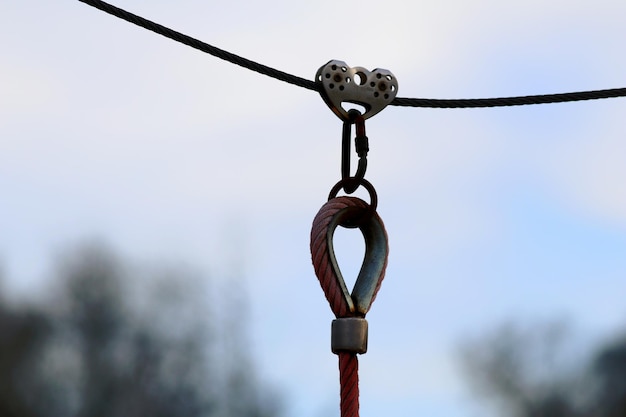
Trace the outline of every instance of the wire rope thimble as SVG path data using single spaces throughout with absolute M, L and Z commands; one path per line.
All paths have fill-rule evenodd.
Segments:
M 314 220 L 311 235 L 311 246 L 312 260 L 317 277 L 336 318 L 333 322 L 331 330 L 331 348 L 334 353 L 344 352 L 361 353 L 367 352 L 367 339 L 368 329 L 365 317 L 373 302 L 384 278 L 388 255 L 388 245 L 387 234 L 381 219 L 368 203 L 356 197 L 341 196 L 333 197 L 334 189 L 329 200 L 323 205 Z M 334 251 L 333 239 L 335 230 L 339 226 L 353 228 L 359 228 L 365 240 L 365 253 L 364 260 L 352 291 L 348 290 L 340 270 Z
M 371 71 L 361 67 L 349 67 L 345 62 L 337 60 L 331 60 L 317 71 L 315 81 L 320 86 L 319 90 L 322 97 L 331 110 L 343 121 L 349 121 L 348 111 L 343 106 L 344 102 L 363 106 L 365 110 L 362 116 L 366 120 L 382 110 L 393 101 L 397 94 L 398 84 L 396 77 L 388 70 L 378 68 Z

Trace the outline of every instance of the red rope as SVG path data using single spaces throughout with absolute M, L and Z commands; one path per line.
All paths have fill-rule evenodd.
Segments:
M 335 217 L 340 211 L 352 207 L 362 208 L 366 210 L 370 208 L 368 204 L 359 198 L 343 196 L 331 199 L 321 208 L 314 220 L 311 232 L 311 252 L 314 269 L 323 290 L 333 312 L 337 318 L 342 318 L 356 315 L 345 296 L 341 284 L 340 279 L 333 267 L 330 257 L 330 250 L 328 246 L 329 234 L 329 228 Z M 339 352 L 340 392 L 340 403 L 341 417 L 359 417 L 358 359 L 355 352 Z M 380 286 L 384 276 L 384 267 L 378 280 L 373 299 Z M 372 216 L 377 216 L 378 220 L 382 223 L 376 212 L 372 212 Z M 386 266 L 386 257 L 384 265 Z
M 341 417 L 359 417 L 359 391 L 358 368 L 358 359 L 356 353 L 344 352 L 339 352 L 340 388 L 340 403 Z
M 327 236 L 329 226 L 335 215 L 340 211 L 349 207 L 358 207 L 366 209 L 370 206 L 359 198 L 342 196 L 330 200 L 321 208 L 314 220 L 311 232 L 311 250 L 314 269 L 323 290 L 333 312 L 337 318 L 342 317 L 348 317 L 351 312 L 340 285 L 336 274 L 332 267 L 329 257 L 329 252 Z

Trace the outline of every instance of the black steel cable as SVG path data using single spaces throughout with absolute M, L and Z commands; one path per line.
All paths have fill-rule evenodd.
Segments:
M 208 44 L 126 11 L 100 0 L 78 0 L 84 3 L 117 17 L 171 39 L 232 63 L 273 78 L 311 90 L 320 92 L 320 88 L 315 82 L 263 65 Z M 626 97 L 626 88 L 611 89 L 568 93 L 495 98 L 471 99 L 440 99 L 406 98 L 397 97 L 389 104 L 397 106 L 429 108 L 478 108 L 512 106 L 567 102 L 622 97 Z
M 398 106 L 438 108 L 474 108 L 497 107 L 568 102 L 599 99 L 622 97 L 626 96 L 626 88 L 617 88 L 613 89 L 590 91 L 542 95 L 536 95 L 512 97 L 473 99 L 431 99 L 409 98 L 395 98 L 391 104 Z
M 317 86 L 314 82 L 275 69 L 258 63 L 213 46 L 191 37 L 183 34 L 109 4 L 99 0 L 78 0 L 112 15 L 171 39 L 189 46 L 229 62 L 285 82 L 312 90 L 319 91 Z

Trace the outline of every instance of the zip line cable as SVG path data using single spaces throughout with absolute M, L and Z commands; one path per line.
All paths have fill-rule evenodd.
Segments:
M 112 15 L 144 28 L 161 35 L 194 48 L 231 63 L 239 65 L 243 67 L 270 77 L 311 90 L 318 91 L 317 85 L 313 82 L 255 62 L 208 44 L 196 39 L 131 13 L 105 2 L 98 0 L 78 0 Z
M 259 73 L 300 87 L 319 92 L 320 88 L 317 83 L 273 68 L 253 61 L 216 47 L 119 8 L 100 0 L 79 0 L 79 1 L 131 23 L 229 62 Z M 570 102 L 576 101 L 626 97 L 626 88 L 611 89 L 566 93 L 495 98 L 467 99 L 440 99 L 408 98 L 396 97 L 389 105 L 409 107 L 432 108 L 482 108 Z

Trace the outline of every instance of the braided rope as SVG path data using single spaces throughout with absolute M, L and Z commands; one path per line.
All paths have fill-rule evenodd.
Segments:
M 341 196 L 330 200 L 321 208 L 314 220 L 311 232 L 311 251 L 313 264 L 315 271 L 317 277 L 333 312 L 337 318 L 342 317 L 346 317 L 351 314 L 350 307 L 345 297 L 337 276 L 330 262 L 327 236 L 329 226 L 335 215 L 342 210 L 351 207 L 357 207 L 365 209 L 369 207 L 367 203 L 360 199 L 353 197 Z
M 340 388 L 340 405 L 341 417 L 359 417 L 359 401 L 358 358 L 355 353 L 345 352 L 339 352 Z
M 333 227 L 336 227 L 336 216 L 346 209 L 350 208 L 371 209 L 370 205 L 358 198 L 344 196 L 333 198 L 323 205 L 314 220 L 311 232 L 311 250 L 313 266 L 317 277 L 333 312 L 338 319 L 356 315 L 351 294 L 346 297 L 345 284 L 333 266 L 328 240 L 332 239 Z M 358 360 L 356 352 L 341 351 L 338 353 L 339 359 L 340 387 L 340 403 L 341 417 L 359 417 L 359 397 Z M 384 271 L 387 264 L 387 258 L 385 257 L 381 274 L 378 279 L 371 302 L 373 301 L 384 277 Z M 382 222 L 374 210 L 371 215 L 376 216 L 382 226 Z M 386 243 L 386 231 L 384 234 Z

